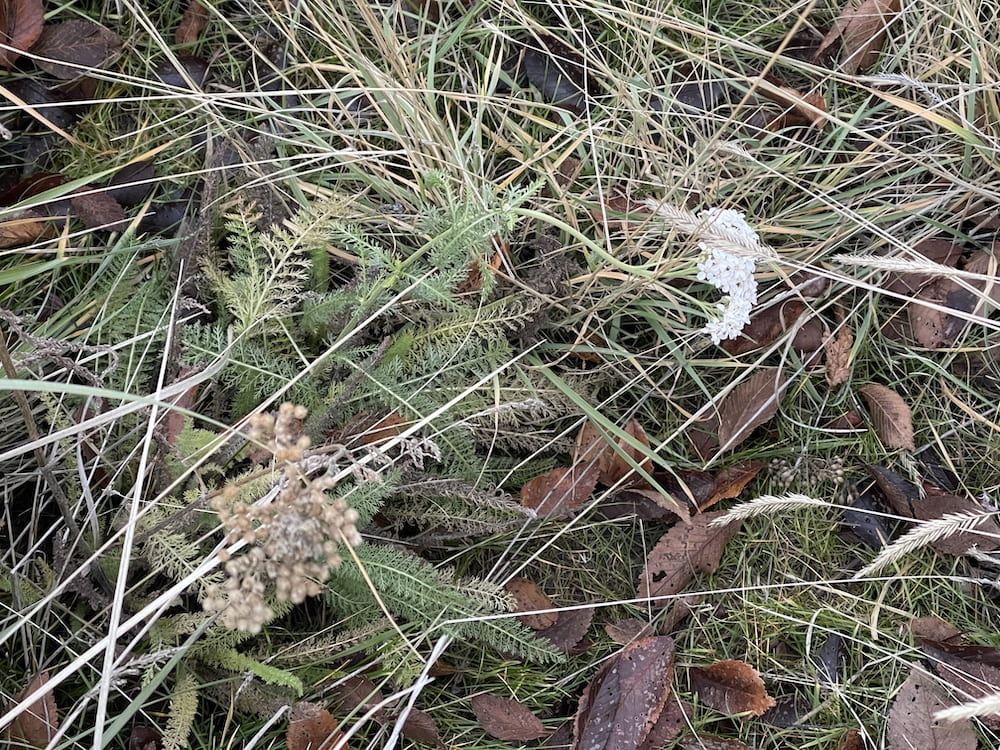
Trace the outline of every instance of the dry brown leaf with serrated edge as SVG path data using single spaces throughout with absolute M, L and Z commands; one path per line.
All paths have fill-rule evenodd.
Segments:
M 287 750 L 328 750 L 334 746 L 344 734 L 338 729 L 338 721 L 323 707 L 314 703 L 301 701 L 292 706 L 286 738 Z
M 648 735 L 662 713 L 671 689 L 674 661 L 674 640 L 666 636 L 655 636 L 628 645 L 604 664 L 582 694 L 574 723 L 575 747 L 623 750 L 637 748 Z
M 574 609 L 567 609 L 559 612 L 557 621 L 547 628 L 536 631 L 537 635 L 548 640 L 558 649 L 564 653 L 573 653 L 581 643 L 589 628 L 594 614 L 593 606 Z
M 638 582 L 637 598 L 668 597 L 682 592 L 698 572 L 712 573 L 716 570 L 720 562 L 725 546 L 740 529 L 741 523 L 735 522 L 720 526 L 710 527 L 711 522 L 722 515 L 721 513 L 706 513 L 694 517 L 689 524 L 678 523 L 663 536 L 650 552 Z M 660 600 L 655 606 L 666 606 L 670 601 Z
M 27 709 L 11 722 L 5 731 L 5 736 L 13 746 L 23 746 L 45 748 L 56 735 L 58 728 L 58 709 L 51 689 L 46 689 Z M 32 680 L 14 699 L 14 703 L 19 703 L 36 691 L 46 686 L 49 680 L 49 673 L 44 671 Z
M 408 739 L 442 748 L 446 747 L 440 738 L 438 729 L 435 721 L 428 713 L 415 708 L 410 710 L 402 728 L 402 735 Z
M 895 698 L 888 717 L 887 739 L 890 750 L 910 750 L 926 748 L 945 750 L 975 750 L 978 745 L 977 736 L 969 720 L 953 722 L 939 722 L 934 718 L 937 712 L 955 705 L 935 683 L 932 679 L 922 674 L 920 670 L 913 668 Z
M 753 480 L 766 464 L 762 461 L 746 461 L 732 466 L 723 470 L 716 476 L 711 497 L 699 505 L 699 510 L 704 511 L 724 499 L 730 499 L 738 497 L 749 482 Z
M 672 692 L 668 697 L 662 711 L 642 743 L 638 746 L 637 750 L 661 750 L 683 730 L 690 726 L 690 717 L 694 712 L 692 706 L 681 700 Z
M 775 705 L 776 701 L 768 694 L 759 673 L 751 666 L 741 661 L 727 660 L 718 662 L 704 668 L 691 668 L 690 673 L 693 690 L 698 695 L 701 702 L 727 715 L 748 714 L 754 716 L 760 716 Z
M 197 42 L 208 21 L 209 15 L 208 8 L 199 0 L 190 0 L 179 23 L 175 32 L 175 45 L 187 45 Z
M 718 407 L 720 421 L 718 439 L 722 450 L 729 450 L 738 446 L 759 426 L 770 420 L 777 412 L 781 396 L 787 383 L 781 367 L 762 367 L 727 394 Z
M 497 739 L 505 741 L 531 741 L 549 733 L 540 720 L 525 706 L 517 701 L 481 693 L 472 699 L 472 709 L 478 721 L 487 734 Z
M 564 515 L 582 505 L 596 487 L 599 470 L 596 465 L 571 467 L 557 467 L 527 482 L 522 488 L 520 494 L 522 505 L 535 510 L 539 516 Z
M 825 356 L 825 372 L 828 385 L 833 388 L 849 380 L 851 371 L 850 356 L 853 345 L 853 335 L 851 329 L 844 324 L 835 336 L 828 338 L 824 344 Z
M 840 51 L 841 70 L 850 75 L 870 69 L 876 62 L 881 51 L 888 25 L 892 19 L 900 11 L 901 0 L 866 0 L 856 7 L 844 9 L 829 32 L 824 38 L 816 54 L 817 59 L 822 58 L 830 48 L 839 41 Z
M 859 389 L 868 405 L 872 416 L 874 430 L 887 448 L 894 449 L 903 448 L 911 451 L 915 450 L 911 410 L 900 396 L 888 387 L 877 384 L 869 384 Z
M 124 209 L 108 192 L 102 191 L 93 192 L 86 188 L 87 192 L 71 196 L 70 201 L 79 219 L 89 228 L 100 228 L 106 230 L 121 230 L 129 223 Z
M 553 609 L 554 605 L 551 601 L 538 587 L 534 582 L 522 577 L 514 577 L 507 582 L 505 588 L 516 600 L 518 612 Z M 518 614 L 516 618 L 533 630 L 542 630 L 555 624 L 558 618 L 558 612 L 540 612 L 528 614 Z
M 0 49 L 0 67 L 11 68 L 21 53 L 30 49 L 42 33 L 44 22 L 44 10 L 42 0 L 4 0 L 0 5 L 0 42 L 14 49 Z

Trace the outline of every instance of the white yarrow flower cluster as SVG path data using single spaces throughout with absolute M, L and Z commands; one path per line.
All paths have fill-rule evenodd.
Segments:
M 703 253 L 698 262 L 698 279 L 707 282 L 720 290 L 725 296 L 717 305 L 719 316 L 710 320 L 702 332 L 709 334 L 714 344 L 737 337 L 750 320 L 750 314 L 757 301 L 757 285 L 754 275 L 757 259 L 754 254 L 734 251 L 734 243 L 728 240 L 727 235 L 738 241 L 738 245 L 761 249 L 760 255 L 764 255 L 758 234 L 746 223 L 743 214 L 729 209 L 712 208 L 700 214 L 704 227 L 701 233 L 705 239 L 697 244 Z

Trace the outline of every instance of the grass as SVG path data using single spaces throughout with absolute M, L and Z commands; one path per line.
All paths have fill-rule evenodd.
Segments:
M 402 701 L 424 671 L 440 635 L 454 636 L 463 613 L 444 611 L 429 624 L 391 611 L 391 601 L 352 611 L 331 591 L 280 616 L 258 636 L 237 641 L 206 625 L 166 634 L 180 615 L 201 616 L 196 583 L 219 566 L 217 521 L 198 497 L 239 479 L 248 464 L 220 459 L 244 418 L 293 397 L 327 419 L 329 443 L 350 434 L 350 419 L 394 405 L 408 416 L 385 450 L 413 436 L 438 441 L 456 463 L 468 433 L 477 451 L 463 481 L 516 495 L 523 482 L 566 460 L 585 418 L 619 438 L 634 417 L 649 434 L 654 470 L 718 469 L 749 458 L 819 466 L 841 456 L 849 488 L 865 489 L 864 464 L 884 464 L 917 481 L 934 465 L 953 471 L 963 493 L 996 497 L 997 323 L 989 307 L 963 314 L 972 322 L 950 345 L 931 350 L 880 332 L 909 309 L 875 262 L 842 259 L 883 253 L 911 262 L 914 243 L 942 236 L 992 253 L 996 216 L 998 39 L 989 9 L 960 1 L 903 8 L 870 75 L 852 76 L 773 54 L 791 27 L 826 30 L 841 10 L 835 3 L 445 3 L 440 23 L 398 5 L 236 2 L 210 5 L 207 29 L 193 45 L 172 43 L 180 9 L 77 1 L 50 10 L 50 21 L 79 17 L 100 21 L 127 40 L 125 54 L 97 78 L 95 103 L 72 129 L 74 144 L 53 137 L 46 167 L 81 185 L 99 184 L 124 165 L 153 157 L 155 192 L 130 214 L 191 200 L 184 228 L 161 234 L 140 223 L 111 235 L 60 223 L 57 235 L 0 251 L 0 295 L 11 362 L 0 400 L 0 486 L 5 498 L 0 566 L 0 641 L 6 654 L 0 688 L 11 704 L 35 673 L 48 671 L 62 722 L 51 747 L 124 747 L 134 724 L 177 735 L 180 686 L 197 684 L 200 705 L 186 741 L 194 748 L 283 746 L 287 692 L 211 662 L 206 647 L 230 647 L 302 683 L 305 697 L 324 704 L 348 676 L 364 674 Z M 997 609 L 983 568 L 924 549 L 900 557 L 870 581 L 851 578 L 876 553 L 840 535 L 838 505 L 850 499 L 843 488 L 799 470 L 787 484 L 766 469 L 742 497 L 799 493 L 831 502 L 829 507 L 789 509 L 750 519 L 728 547 L 719 569 L 688 587 L 701 596 L 677 631 L 677 693 L 691 699 L 686 668 L 732 658 L 753 664 L 796 722 L 735 721 L 703 705 L 692 710 L 688 737 L 718 733 L 759 748 L 832 747 L 852 727 L 882 748 L 893 695 L 921 655 L 900 627 L 911 618 L 938 614 L 981 644 L 999 647 Z M 434 537 L 401 503 L 383 509 L 398 525 L 368 527 L 368 541 L 407 544 L 441 569 L 502 584 L 514 574 L 533 579 L 559 608 L 597 604 L 586 648 L 555 667 L 455 638 L 416 698 L 450 747 L 507 747 L 483 734 L 468 701 L 481 692 L 520 699 L 554 730 L 572 718 L 582 689 L 618 648 L 602 627 L 629 616 L 660 624 L 669 612 L 634 599 L 636 578 L 665 524 L 600 516 L 601 490 L 571 519 L 484 524 L 482 534 Z M 236 275 L 225 215 L 261 213 L 299 239 L 321 220 L 301 210 L 318 206 L 402 262 L 395 275 L 312 336 L 297 324 L 304 310 L 253 316 L 235 338 L 184 338 L 194 319 L 227 321 L 226 308 L 196 269 L 207 260 Z M 794 325 L 761 351 L 731 358 L 700 332 L 715 301 L 695 286 L 697 240 L 648 217 L 618 222 L 621 197 L 662 200 L 678 207 L 739 209 L 779 257 L 758 267 L 760 306 L 794 295 L 796 273 L 821 277 L 827 289 L 806 302 L 813 315 L 854 330 L 850 382 L 835 389 L 793 344 Z M 494 276 L 499 291 L 544 311 L 501 360 L 443 358 L 441 372 L 401 371 L 398 391 L 377 389 L 382 342 L 445 314 L 422 298 L 438 273 L 464 276 L 465 266 L 442 266 L 448 235 L 427 222 L 467 200 L 480 208 L 496 198 L 512 225 Z M 731 453 L 699 459 L 691 428 L 715 401 L 761 367 L 781 364 L 792 380 L 777 417 Z M 553 35 L 583 56 L 595 103 L 583 114 L 558 106 L 512 72 L 518 53 L 545 49 Z M 870 429 L 831 429 L 834 418 L 865 407 L 857 388 L 871 381 L 893 386 L 913 409 L 918 452 L 890 452 Z M 774 85 L 761 77 L 766 68 L 799 91 L 824 96 L 823 127 L 759 131 L 746 125 Z M 349 289 L 365 271 L 364 246 L 344 233 L 323 237 L 309 259 L 329 264 L 330 289 Z M 190 506 L 177 538 L 202 557 L 157 565 L 145 543 L 150 528 Z M 698 76 L 717 82 L 720 106 L 659 112 L 649 106 Z M 162 71 L 185 54 L 210 60 L 211 76 L 203 89 Z M 183 448 L 200 460 L 184 464 L 162 421 L 172 411 L 195 417 Z M 843 639 L 840 679 L 825 683 L 815 660 L 833 634 Z M 384 747 L 393 727 L 364 724 L 350 746 Z M 16 133 L 46 131 L 8 105 L 0 119 Z M 64 186 L 0 212 L 0 219 L 68 194 Z M 1000 744 L 994 730 L 976 723 L 984 747 Z M 505 191 L 530 188 L 522 203 L 505 205 Z M 179 350 L 205 369 L 178 371 Z M 401 452 L 384 471 L 413 470 Z M 361 500 L 346 462 L 340 480 Z M 470 308 L 486 317 L 488 295 Z

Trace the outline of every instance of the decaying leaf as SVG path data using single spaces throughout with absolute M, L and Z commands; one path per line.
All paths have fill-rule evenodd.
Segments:
M 576 52 L 555 37 L 546 35 L 538 38 L 536 42 L 525 47 L 522 60 L 522 68 L 527 78 L 541 93 L 544 100 L 579 114 L 583 113 L 587 110 L 591 94 L 596 91 L 596 83 L 592 76 L 588 74 L 583 58 Z
M 446 747 L 440 738 L 439 732 L 435 721 L 427 712 L 414 708 L 409 711 L 402 729 L 402 736 L 412 740 L 444 749 Z
M 865 0 L 860 5 L 845 8 L 821 43 L 816 55 L 817 59 L 824 57 L 831 48 L 839 42 L 839 56 L 842 71 L 851 75 L 869 70 L 876 62 L 881 51 L 888 25 L 900 10 L 901 0 Z
M 548 640 L 557 648 L 564 653 L 573 653 L 577 650 L 584 638 L 593 618 L 594 611 L 593 607 L 582 607 L 584 608 L 562 610 L 558 614 L 558 618 L 554 624 L 536 632 L 539 636 Z
M 625 645 L 643 637 L 651 635 L 653 631 L 650 623 L 634 618 L 628 618 L 615 623 L 608 623 L 604 625 L 604 629 L 609 638 L 620 645 Z
M 722 450 L 733 449 L 741 443 L 759 426 L 770 420 L 777 412 L 780 398 L 787 384 L 782 367 L 762 367 L 735 388 L 723 399 L 718 408 L 720 422 L 718 436 L 719 443 Z
M 637 420 L 633 419 L 623 428 L 626 434 L 648 450 L 644 453 L 623 438 L 618 440 L 616 449 L 607 451 L 601 456 L 599 482 L 607 486 L 612 486 L 628 475 L 633 473 L 633 469 L 624 456 L 627 456 L 644 470 L 648 472 L 652 467 L 652 463 L 648 455 L 650 447 L 650 443 L 643 428 Z M 631 484 L 649 485 L 639 474 L 634 474 Z
M 45 689 L 39 697 L 27 707 L 27 709 L 11 722 L 4 735 L 14 747 L 18 745 L 39 748 L 46 748 L 56 735 L 59 723 L 57 706 L 51 689 Z M 50 679 L 46 670 L 33 679 L 14 699 L 14 703 L 20 703 L 33 693 L 45 687 Z
M 845 732 L 838 741 L 836 750 L 866 750 L 866 745 L 863 737 L 858 730 L 852 728 Z
M 533 613 L 517 615 L 518 619 L 527 626 L 535 630 L 542 630 L 555 624 L 559 616 L 559 612 L 532 612 L 536 610 L 547 610 L 555 608 L 553 603 L 538 587 L 534 582 L 522 577 L 513 577 L 506 585 L 506 590 L 513 596 L 517 603 L 517 611 Z
M 910 252 L 900 258 L 904 260 L 912 260 L 916 263 L 924 263 L 928 262 L 949 267 L 956 268 L 964 252 L 962 246 L 947 238 L 928 238 L 913 245 Z M 939 277 L 927 272 L 915 271 L 913 272 L 895 272 L 888 274 L 884 288 L 888 291 L 901 296 L 909 296 L 917 293 L 920 288 Z
M 934 671 L 943 683 L 950 686 L 952 693 L 966 700 L 973 701 L 1000 693 L 1000 668 L 981 659 L 996 658 L 995 650 L 989 647 L 953 645 L 926 640 L 922 640 L 921 647 L 926 656 L 930 659 Z M 1000 714 L 991 714 L 979 717 L 983 723 L 993 729 L 1000 729 Z
M 740 529 L 741 524 L 737 522 L 715 527 L 709 524 L 722 513 L 705 513 L 694 517 L 689 524 L 678 523 L 663 536 L 650 552 L 638 583 L 637 598 L 672 597 L 682 591 L 698 572 L 710 573 L 717 569 L 726 545 Z M 661 607 L 668 605 L 670 601 L 662 600 L 650 604 Z
M 753 314 L 749 322 L 741 331 L 738 337 L 723 341 L 720 346 L 729 354 L 736 356 L 762 349 L 771 345 L 779 339 L 806 311 L 805 303 L 797 299 L 792 299 L 770 305 Z
M 972 498 L 940 492 L 929 492 L 923 497 L 916 487 L 891 470 L 878 466 L 870 466 L 869 469 L 889 503 L 897 514 L 920 521 L 930 521 L 951 514 L 985 513 L 984 507 Z M 943 554 L 962 555 L 971 547 L 976 546 L 982 551 L 992 551 L 1000 548 L 1000 524 L 993 515 L 985 517 L 970 530 L 957 532 L 933 541 L 930 546 Z
M 0 248 L 16 247 L 28 244 L 52 235 L 54 227 L 48 216 L 35 209 L 28 209 L 18 213 L 11 217 L 0 222 Z
M 970 721 L 948 722 L 938 722 L 935 718 L 936 712 L 955 705 L 934 682 L 916 669 L 912 669 L 907 679 L 897 694 L 889 713 L 887 737 L 889 750 L 912 750 L 926 748 L 930 750 L 975 750 L 978 745 L 978 739 Z
M 692 707 L 681 700 L 672 692 L 668 697 L 662 711 L 644 740 L 639 746 L 637 750 L 661 750 L 683 730 L 690 725 L 690 716 L 693 712 Z
M 91 229 L 98 228 L 106 230 L 121 230 L 129 223 L 124 208 L 106 191 L 93 191 L 88 189 L 83 192 L 73 195 L 70 200 L 77 215 L 84 225 Z
M 485 694 L 475 696 L 472 700 L 472 708 L 480 724 L 487 733 L 494 738 L 506 741 L 528 741 L 536 739 L 549 733 L 540 720 L 525 706 L 518 701 Z
M 828 119 L 826 115 L 827 107 L 824 96 L 818 93 L 803 94 L 796 89 L 786 85 L 779 85 L 777 91 L 761 90 L 767 97 L 786 107 L 786 110 L 768 123 L 768 128 L 775 131 L 788 127 L 797 127 L 807 125 L 823 131 Z
M 175 31 L 174 43 L 178 46 L 192 44 L 197 42 L 209 19 L 209 10 L 200 0 L 190 0 Z
M 720 737 L 713 735 L 706 735 L 700 734 L 696 737 L 681 739 L 680 744 L 683 750 L 752 750 L 749 746 L 738 740 Z
M 128 750 L 160 750 L 162 739 L 160 733 L 148 725 L 134 725 L 130 733 L 128 746 Z
M 338 728 L 338 721 L 323 707 L 307 701 L 300 701 L 293 706 L 290 716 L 286 739 L 288 750 L 328 750 L 334 746 L 344 734 Z
M 759 673 L 752 666 L 740 661 L 721 661 L 704 668 L 691 668 L 690 673 L 693 688 L 702 703 L 728 715 L 747 714 L 758 717 L 777 704 L 768 694 Z
M 972 313 L 980 300 L 975 292 L 952 279 L 938 278 L 923 286 L 906 306 L 911 333 L 918 343 L 927 348 L 938 348 L 952 346 L 970 322 L 959 315 L 952 315 L 940 307 L 947 308 L 963 313 Z
M 574 723 L 575 747 L 597 750 L 630 750 L 638 747 L 648 735 L 662 712 L 669 696 L 673 677 L 674 643 L 670 637 L 655 636 L 630 644 L 605 663 L 582 694 Z
M 43 0 L 4 0 L 0 5 L 0 43 L 7 45 L 13 49 L 0 49 L 0 67 L 11 68 L 22 52 L 29 50 L 42 33 L 44 20 Z
M 527 482 L 522 488 L 520 493 L 522 505 L 533 509 L 541 516 L 563 515 L 581 506 L 594 490 L 597 484 L 599 469 L 595 464 L 589 466 L 557 467 Z
M 894 449 L 903 448 L 911 451 L 915 450 L 911 410 L 903 398 L 888 387 L 877 384 L 868 384 L 859 390 L 868 405 L 872 416 L 874 430 L 887 448 Z
M 86 68 L 105 69 L 118 59 L 121 53 L 122 41 L 115 33 L 99 24 L 80 19 L 73 19 L 45 27 L 32 51 L 44 59 L 36 60 L 36 64 L 51 75 L 64 80 L 72 80 L 86 74 Z
M 832 388 L 837 386 L 849 380 L 851 371 L 850 360 L 851 351 L 854 343 L 852 331 L 848 326 L 842 325 L 836 335 L 827 339 L 824 345 L 825 355 L 825 370 L 827 383 Z
M 762 461 L 745 461 L 729 467 L 723 470 L 714 478 L 712 495 L 703 502 L 699 503 L 699 510 L 704 511 L 724 499 L 730 499 L 738 497 L 746 486 L 753 480 L 766 464 Z
M 337 683 L 332 689 L 330 695 L 333 706 L 339 715 L 345 716 L 355 712 L 365 713 L 371 709 L 385 697 L 373 680 L 362 674 L 353 674 Z M 387 711 L 383 708 L 375 712 L 373 719 L 384 723 L 387 719 Z

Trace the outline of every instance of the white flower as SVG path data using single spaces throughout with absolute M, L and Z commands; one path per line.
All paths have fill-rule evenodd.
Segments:
M 719 316 L 710 320 L 702 331 L 710 335 L 714 344 L 737 337 L 750 320 L 750 314 L 757 301 L 757 285 L 753 275 L 756 265 L 756 255 L 734 252 L 734 240 L 741 251 L 745 245 L 749 249 L 760 248 L 759 256 L 765 254 L 758 235 L 746 222 L 743 214 L 729 209 L 712 208 L 700 214 L 704 229 L 701 233 L 705 239 L 698 244 L 703 253 L 698 262 L 698 279 L 707 282 L 720 290 L 725 296 L 717 306 Z

